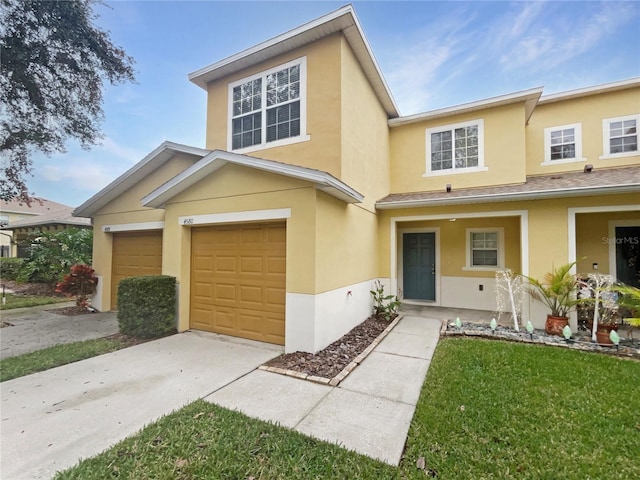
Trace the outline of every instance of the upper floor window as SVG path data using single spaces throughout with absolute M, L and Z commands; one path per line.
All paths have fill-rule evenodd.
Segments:
M 607 119 L 603 119 L 603 155 L 601 158 L 631 156 L 632 155 L 638 155 L 638 128 L 640 125 L 640 114 Z
M 580 161 L 585 161 L 582 157 L 582 152 L 581 123 L 573 124 L 555 127 L 546 128 L 544 131 L 545 157 L 542 165 L 556 164 Z
M 306 58 L 301 58 L 294 61 L 233 83 L 229 85 L 230 118 L 229 141 L 230 150 L 253 150 L 267 146 L 275 146 L 307 140 L 306 129 Z
M 484 132 L 483 119 L 468 122 L 426 129 L 427 171 L 425 175 L 437 175 L 487 170 L 484 166 Z

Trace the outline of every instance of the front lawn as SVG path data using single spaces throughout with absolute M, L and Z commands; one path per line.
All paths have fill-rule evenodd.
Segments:
M 0 303 L 0 310 L 6 310 L 52 304 L 71 301 L 67 298 L 58 296 L 28 296 L 12 294 L 7 293 L 5 296 L 5 304 Z
M 118 337 L 119 338 L 104 338 L 81 341 L 49 347 L 41 350 L 5 359 L 0 362 L 0 382 L 9 380 L 63 365 L 115 351 L 129 346 L 133 343 L 129 340 Z
M 398 469 L 283 428 L 251 419 L 200 400 L 148 426 L 140 433 L 58 475 L 56 479 L 151 478 L 289 479 L 336 478 L 363 479 L 412 478 L 465 479 L 533 479 L 640 478 L 640 362 L 563 349 L 472 339 L 445 339 L 440 342 L 429 370 L 409 433 L 405 455 Z

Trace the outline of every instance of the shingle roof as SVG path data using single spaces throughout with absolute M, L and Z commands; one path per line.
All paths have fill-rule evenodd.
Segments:
M 452 191 L 447 193 L 444 188 L 438 191 L 403 193 L 391 194 L 379 200 L 376 204 L 377 209 L 382 209 L 489 202 L 513 201 L 530 199 L 594 195 L 598 194 L 640 192 L 640 165 L 630 167 L 603 169 L 593 169 L 591 173 L 579 172 L 560 173 L 527 177 L 524 183 L 488 187 L 457 189 L 453 186 Z
M 68 206 L 60 203 L 45 199 L 40 198 L 32 201 L 30 206 L 24 202 L 16 200 L 12 200 L 8 201 L 4 200 L 0 201 L 0 212 L 13 213 L 18 213 L 32 215 L 38 215 L 47 213 L 65 208 L 69 208 Z
M 73 217 L 72 215 L 73 207 L 63 207 L 63 208 L 43 214 L 29 217 L 13 221 L 8 225 L 2 228 L 5 230 L 12 230 L 22 228 L 49 225 L 63 225 L 84 227 L 85 226 L 91 226 L 91 219 L 80 217 Z

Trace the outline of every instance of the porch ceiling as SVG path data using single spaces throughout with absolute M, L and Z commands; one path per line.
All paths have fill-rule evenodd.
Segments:
M 440 191 L 405 193 L 391 194 L 383 198 L 376 203 L 376 209 L 387 209 L 475 203 L 485 203 L 552 198 L 640 192 L 640 165 L 630 167 L 593 170 L 589 173 L 577 172 L 560 173 L 527 177 L 525 183 L 498 186 L 462 189 L 458 190 L 454 187 L 450 192 Z

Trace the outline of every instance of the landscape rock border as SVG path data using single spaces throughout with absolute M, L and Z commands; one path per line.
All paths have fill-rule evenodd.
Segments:
M 531 335 L 527 332 L 519 332 L 499 325 L 493 334 L 489 327 L 474 323 L 463 323 L 460 329 L 448 320 L 443 320 L 440 332 L 440 337 L 472 337 L 541 345 L 566 348 L 583 351 L 595 352 L 609 355 L 640 360 L 640 344 L 636 341 L 639 347 L 622 344 L 617 348 L 613 346 L 606 346 L 578 339 L 573 339 L 568 342 L 562 337 L 547 334 L 543 331 L 535 330 Z
M 345 367 L 336 375 L 331 378 L 324 377 L 315 375 L 311 375 L 290 369 L 286 369 L 264 365 L 260 365 L 257 369 L 313 382 L 325 385 L 337 386 L 359 365 L 363 362 L 366 358 L 392 330 L 403 317 L 403 315 L 398 315 L 374 340 Z

